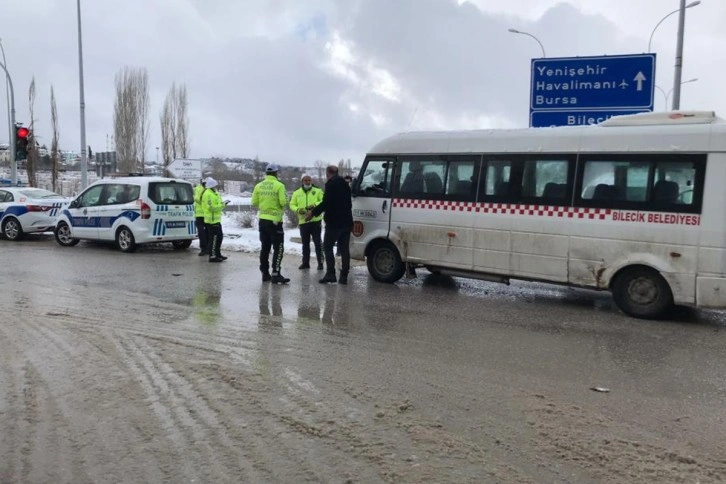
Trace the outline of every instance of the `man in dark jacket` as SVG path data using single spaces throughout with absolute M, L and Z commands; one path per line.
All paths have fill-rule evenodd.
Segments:
M 337 279 L 338 284 L 347 284 L 347 278 L 350 267 L 350 256 L 349 249 L 350 235 L 353 224 L 352 210 L 351 191 L 349 184 L 338 174 L 338 167 L 331 165 L 326 168 L 327 181 L 325 185 L 325 192 L 321 203 L 307 213 L 306 221 L 324 212 L 325 230 L 323 245 L 326 263 L 326 275 L 318 282 L 323 283 L 336 283 L 336 276 L 334 246 L 337 242 L 341 254 L 342 264 L 340 275 Z

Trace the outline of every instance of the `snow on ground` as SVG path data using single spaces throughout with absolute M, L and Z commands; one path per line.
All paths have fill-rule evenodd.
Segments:
M 253 227 L 249 228 L 240 227 L 237 221 L 237 217 L 238 213 L 233 212 L 231 213 L 224 213 L 222 219 L 222 228 L 224 236 L 222 243 L 222 251 L 227 251 L 253 253 L 260 251 L 260 245 L 259 234 L 256 221 Z M 299 229 L 285 226 L 284 231 L 285 235 L 284 250 L 284 254 L 291 254 L 302 255 L 302 247 L 299 237 Z M 195 241 L 193 245 L 198 248 L 198 241 Z

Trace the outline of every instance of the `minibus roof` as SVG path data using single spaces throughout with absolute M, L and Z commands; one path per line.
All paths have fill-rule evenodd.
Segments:
M 422 132 L 401 133 L 383 140 L 374 146 L 368 153 L 375 155 L 398 154 L 456 154 L 479 153 L 532 153 L 609 152 L 701 152 L 726 151 L 726 122 L 711 111 L 678 111 L 659 113 L 645 113 L 613 117 L 597 125 L 565 127 Z

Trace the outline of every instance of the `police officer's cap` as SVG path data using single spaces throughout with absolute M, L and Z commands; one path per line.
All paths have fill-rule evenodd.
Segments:
M 274 164 L 270 163 L 272 164 L 268 164 L 266 168 L 266 173 L 276 173 L 280 170 L 279 169 L 278 165 Z

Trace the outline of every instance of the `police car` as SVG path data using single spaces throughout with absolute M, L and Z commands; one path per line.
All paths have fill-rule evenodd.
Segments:
M 13 241 L 20 240 L 24 234 L 48 232 L 53 230 L 56 218 L 63 206 L 69 203 L 67 199 L 56 193 L 43 189 L 28 187 L 0 187 L 0 233 L 7 239 Z
M 59 214 L 54 231 L 56 241 L 63 246 L 74 246 L 81 240 L 113 241 L 122 252 L 133 252 L 139 244 L 170 242 L 177 249 L 187 249 L 196 237 L 192 184 L 184 180 L 158 177 L 137 176 L 99 180 L 75 197 Z

